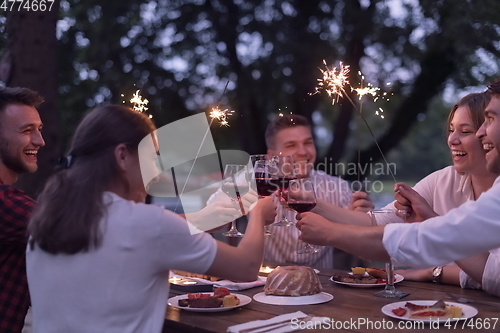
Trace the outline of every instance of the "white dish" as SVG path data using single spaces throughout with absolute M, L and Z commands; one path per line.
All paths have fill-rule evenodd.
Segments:
M 178 301 L 184 299 L 188 299 L 188 293 L 183 295 L 176 296 L 168 299 L 168 305 L 180 309 L 195 312 L 219 312 L 226 311 L 240 307 L 241 307 L 251 302 L 251 298 L 245 295 L 239 294 L 232 294 L 237 296 L 240 301 L 240 305 L 230 307 L 210 308 L 200 308 L 182 307 L 178 305 Z M 214 293 L 209 293 L 212 295 Z
M 303 305 L 318 304 L 327 302 L 335 298 L 330 294 L 323 292 L 313 295 L 293 297 L 291 296 L 280 296 L 266 295 L 263 291 L 254 295 L 253 298 L 255 300 L 262 303 L 276 305 Z
M 382 312 L 388 316 L 393 318 L 412 321 L 433 322 L 437 321 L 442 322 L 458 321 L 459 320 L 471 318 L 477 315 L 478 311 L 477 309 L 471 306 L 464 304 L 452 302 L 444 302 L 448 305 L 452 305 L 461 308 L 463 313 L 460 318 L 421 318 L 409 318 L 409 311 L 403 316 L 399 316 L 395 315 L 392 311 L 394 309 L 400 308 L 405 308 L 406 301 L 401 301 L 399 302 L 391 303 L 386 305 L 382 308 Z M 408 302 L 418 305 L 433 305 L 438 301 L 432 300 L 417 300 Z
M 334 277 L 330 277 L 330 281 L 331 281 L 335 283 L 349 286 L 353 287 L 364 288 L 381 287 L 385 287 L 385 282 L 381 283 L 369 284 L 349 283 L 337 281 L 332 278 Z M 394 283 L 398 283 L 404 280 L 403 276 L 399 274 L 395 274 L 395 279 Z M 352 275 L 352 272 L 348 274 Z M 364 274 L 367 275 L 367 273 Z

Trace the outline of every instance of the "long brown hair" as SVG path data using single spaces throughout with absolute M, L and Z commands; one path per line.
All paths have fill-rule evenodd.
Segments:
M 111 105 L 97 108 L 84 117 L 75 132 L 68 155 L 71 156 L 72 162 L 61 167 L 48 181 L 38 200 L 39 204 L 28 226 L 28 230 L 32 237 L 30 243 L 31 248 L 36 244 L 45 251 L 53 254 L 60 253 L 72 254 L 97 248 L 101 243 L 102 238 L 99 222 L 104 215 L 106 208 L 102 200 L 103 192 L 107 190 L 111 184 L 118 182 L 128 185 L 123 175 L 120 171 L 114 155 L 114 148 L 120 144 L 125 144 L 129 150 L 137 152 L 139 142 L 156 128 L 147 116 L 120 105 Z
M 484 121 L 484 111 L 491 99 L 491 95 L 488 91 L 481 93 L 472 93 L 465 96 L 459 100 L 457 104 L 454 105 L 449 114 L 446 126 L 446 132 L 448 132 L 451 123 L 453 119 L 455 113 L 458 108 L 463 106 L 467 107 L 468 112 L 470 117 L 475 131 L 479 129 Z

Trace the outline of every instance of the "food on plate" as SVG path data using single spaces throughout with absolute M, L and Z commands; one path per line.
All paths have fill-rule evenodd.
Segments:
M 450 315 L 450 318 L 459 318 L 463 317 L 463 311 L 460 307 L 452 305 L 447 305 L 446 308 L 447 313 Z
M 333 274 L 332 279 L 339 282 L 355 284 L 370 284 L 385 283 L 385 279 L 381 279 L 368 275 L 364 275 L 343 273 Z
M 227 288 L 220 287 L 215 289 L 213 295 L 200 293 L 190 293 L 186 299 L 182 299 L 177 302 L 180 307 L 201 308 L 211 308 L 228 307 L 235 306 L 239 305 L 240 301 L 236 295 L 231 294 Z
M 370 275 L 377 278 L 385 279 L 387 276 L 386 270 L 375 268 L 366 268 L 366 272 Z
M 352 274 L 357 275 L 361 275 L 365 274 L 366 270 L 366 268 L 360 267 L 353 267 L 352 269 L 351 267 Z
M 276 268 L 268 275 L 264 289 L 265 295 L 286 296 L 301 296 L 312 295 L 320 293 L 322 290 L 321 284 L 316 273 L 312 268 L 304 266 L 280 266 Z
M 397 316 L 402 317 L 408 313 L 408 318 L 420 318 L 424 319 L 433 318 L 459 318 L 463 316 L 463 312 L 461 308 L 456 306 L 450 305 L 439 299 L 435 304 L 431 305 L 420 305 L 409 302 L 406 303 L 404 308 L 400 307 L 391 311 Z
M 218 298 L 222 298 L 228 295 L 230 295 L 230 293 L 229 289 L 223 287 L 219 287 L 214 290 L 213 296 Z
M 230 294 L 225 296 L 222 299 L 223 303 L 223 307 L 230 307 L 239 305 L 240 301 L 235 295 Z
M 183 276 L 185 277 L 198 278 L 208 280 L 213 282 L 221 280 L 220 278 L 208 275 L 203 274 L 199 274 L 182 271 L 176 270 L 171 270 L 171 272 L 177 275 Z
M 178 301 L 179 306 L 183 307 L 198 308 L 217 308 L 222 307 L 223 303 L 222 299 L 211 296 L 204 298 L 186 299 Z

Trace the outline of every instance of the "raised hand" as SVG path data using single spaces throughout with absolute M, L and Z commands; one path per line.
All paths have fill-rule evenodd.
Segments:
M 332 228 L 332 222 L 328 220 L 317 214 L 310 212 L 305 212 L 297 215 L 297 220 L 296 227 L 302 232 L 298 239 L 304 242 L 316 245 L 330 245 L 328 236 L 331 232 Z
M 241 213 L 238 204 L 232 201 L 217 201 L 208 205 L 199 211 L 185 214 L 186 220 L 201 230 L 204 231 L 212 232 L 222 228 L 228 223 L 241 216 Z
M 276 209 L 276 205 L 274 201 L 274 198 L 270 196 L 259 199 L 258 201 L 255 205 L 255 207 L 260 209 L 262 213 L 261 213 L 263 217 L 265 220 L 265 224 L 267 225 L 273 223 L 275 219 L 277 214 Z M 252 212 L 249 213 L 252 214 Z
M 241 201 L 244 208 L 245 213 L 248 213 L 257 204 L 258 200 L 258 196 L 256 191 L 251 188 L 250 188 L 248 192 L 241 196 Z
M 349 207 L 350 210 L 363 212 L 365 213 L 374 209 L 374 205 L 368 194 L 368 193 L 362 191 L 358 191 L 353 193 Z
M 406 222 L 421 222 L 429 218 L 434 217 L 438 215 L 421 195 L 410 187 L 410 186 L 404 183 L 396 183 L 394 187 L 395 193 L 396 191 L 395 197 L 396 201 L 394 204 L 396 208 L 402 210 L 407 210 Z

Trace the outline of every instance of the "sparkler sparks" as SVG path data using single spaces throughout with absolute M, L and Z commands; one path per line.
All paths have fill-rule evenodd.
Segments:
M 377 95 L 380 88 L 371 86 L 372 85 L 368 85 L 367 87 L 358 88 L 354 88 L 353 91 L 355 91 L 357 94 L 360 101 L 362 97 L 366 95 L 371 95 L 374 99 L 375 102 L 378 98 Z
M 343 97 L 345 93 L 344 86 L 349 84 L 348 76 L 350 71 L 350 65 L 344 65 L 340 61 L 339 68 L 335 67 L 329 69 L 325 60 L 322 60 L 327 70 L 319 69 L 323 75 L 322 79 L 318 79 L 318 85 L 315 89 L 315 92 L 311 94 L 319 93 L 322 89 L 327 93 L 329 97 L 332 97 L 332 106 L 341 97 Z
M 228 109 L 222 110 L 219 109 L 219 107 L 213 107 L 209 115 L 212 119 L 212 122 L 215 118 L 216 119 L 220 122 L 220 126 L 228 126 L 229 128 L 229 124 L 226 118 L 234 113 L 234 111 L 229 111 Z
M 313 94 L 320 93 L 323 89 L 329 97 L 332 97 L 332 105 L 342 97 L 346 97 L 352 105 L 359 113 L 359 117 L 366 125 L 382 157 L 388 166 L 388 163 L 383 152 L 378 143 L 368 123 L 362 113 L 362 97 L 366 95 L 372 95 L 374 103 L 380 96 L 378 94 L 380 88 L 374 87 L 370 84 L 363 88 L 364 77 L 361 72 L 358 72 L 362 79 L 360 88 L 353 88 L 350 84 L 348 79 L 349 71 L 350 73 L 349 65 L 344 65 L 341 61 L 337 70 L 336 66 L 329 70 L 325 60 L 323 60 L 326 70 L 319 69 L 323 75 L 322 79 L 318 79 L 318 85 Z M 344 87 L 347 85 L 351 87 L 351 91 L 355 91 L 358 95 L 360 102 L 360 107 L 357 107 L 354 102 L 346 92 Z M 374 113 L 383 119 L 384 117 L 382 108 L 380 108 Z M 397 182 L 395 177 L 389 167 L 389 171 L 395 183 Z M 386 99 L 388 93 L 384 93 L 381 99 Z M 358 166 L 359 164 L 359 153 L 360 149 L 358 143 Z
M 144 98 L 140 95 L 140 90 L 137 90 L 130 101 L 133 105 L 133 109 L 138 112 L 144 112 L 148 110 L 147 104 L 149 103 L 149 100 L 148 100 Z M 151 114 L 150 117 L 151 119 Z

